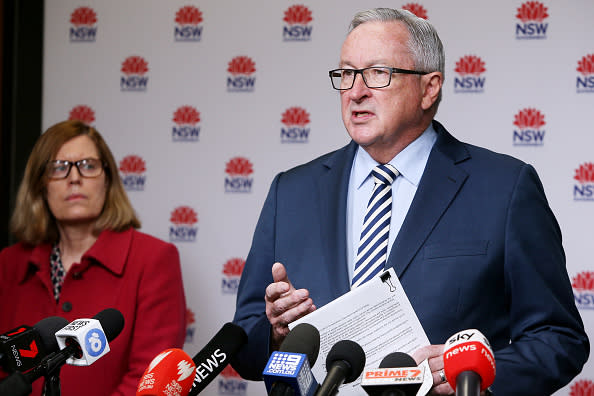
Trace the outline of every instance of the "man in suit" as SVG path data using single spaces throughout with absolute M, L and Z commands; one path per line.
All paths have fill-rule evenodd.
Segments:
M 359 242 L 367 204 L 375 184 L 370 172 L 379 164 L 390 164 L 396 171 L 391 187 L 392 199 L 388 238 L 383 244 L 384 269 L 393 267 L 432 345 L 414 352 L 417 363 L 428 357 L 434 381 L 433 394 L 454 394 L 451 386 L 443 377 L 443 342 L 457 331 L 476 327 L 488 338 L 495 353 L 497 374 L 492 390 L 497 395 L 548 395 L 568 383 L 581 369 L 589 354 L 589 343 L 574 301 L 566 269 L 559 225 L 549 207 L 535 168 L 514 158 L 460 142 L 434 119 L 440 99 L 444 70 L 443 46 L 432 24 L 404 10 L 376 9 L 357 13 L 342 47 L 339 68 L 330 72 L 334 89 L 340 90 L 343 122 L 352 140 L 347 146 L 276 176 L 263 207 L 239 287 L 234 321 L 246 329 L 250 341 L 232 364 L 244 378 L 259 380 L 270 352 L 278 347 L 288 332 L 288 324 L 348 292 L 358 275 Z

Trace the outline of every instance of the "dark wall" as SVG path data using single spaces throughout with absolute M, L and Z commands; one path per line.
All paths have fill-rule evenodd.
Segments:
M 0 172 L 1 176 L 0 197 L 0 248 L 14 242 L 9 234 L 8 225 L 17 189 L 23 174 L 27 159 L 32 148 L 41 131 L 42 54 L 43 46 L 43 0 L 0 0 L 1 23 L 0 32 L 1 79 L 0 84 L 2 94 L 0 110 L 0 126 L 1 130 L 0 151 Z

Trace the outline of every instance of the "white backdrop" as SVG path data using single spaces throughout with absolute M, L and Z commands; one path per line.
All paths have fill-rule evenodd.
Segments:
M 104 135 L 118 162 L 128 193 L 143 223 L 143 231 L 176 244 L 180 252 L 190 317 L 185 350 L 193 356 L 234 313 L 236 288 L 258 216 L 273 175 L 349 142 L 341 120 L 338 94 L 331 87 L 327 71 L 337 66 L 340 48 L 353 13 L 370 7 L 405 7 L 435 24 L 446 49 L 446 74 L 442 103 L 436 118 L 459 139 L 518 157 L 534 165 L 542 178 L 548 198 L 562 228 L 569 275 L 573 283 L 575 298 L 591 338 L 594 339 L 594 263 L 590 249 L 594 234 L 594 129 L 591 119 L 594 103 L 594 2 L 587 0 L 551 1 L 521 1 L 425 0 L 417 3 L 360 0 L 292 1 L 264 0 L 247 1 L 233 0 L 168 1 L 148 0 L 50 0 L 45 5 L 43 128 L 68 118 L 79 118 L 93 125 Z M 206 395 L 263 395 L 263 384 L 243 381 L 229 368 L 207 388 Z M 590 359 L 580 376 L 558 394 L 576 396 L 594 395 L 594 359 Z

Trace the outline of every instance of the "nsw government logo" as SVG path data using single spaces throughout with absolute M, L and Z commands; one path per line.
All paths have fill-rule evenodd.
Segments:
M 486 79 L 482 74 L 486 71 L 485 64 L 480 57 L 473 55 L 467 55 L 462 57 L 457 61 L 455 71 L 459 75 L 454 78 L 454 91 L 457 93 L 483 93 Z
M 188 206 L 179 206 L 173 210 L 170 217 L 170 221 L 172 224 L 169 229 L 169 238 L 171 242 L 194 242 L 196 239 L 198 229 L 195 225 L 198 221 L 197 211 Z
M 516 35 L 516 39 L 546 39 L 547 35 L 548 23 L 544 22 L 549 16 L 547 12 L 548 8 L 538 1 L 526 1 L 517 10 L 516 18 L 520 21 L 516 23 L 515 31 Z
M 190 309 L 186 307 L 186 316 L 185 314 L 186 322 L 186 335 L 185 342 L 186 344 L 193 343 L 195 331 L 196 330 L 195 323 L 196 321 L 194 312 Z
M 96 38 L 97 28 L 96 24 L 97 22 L 97 16 L 94 10 L 89 7 L 79 7 L 74 10 L 71 15 L 70 22 L 72 25 L 69 32 L 70 42 L 94 42 Z
M 427 10 L 421 5 L 417 3 L 408 3 L 404 5 L 401 8 L 409 11 L 419 18 L 425 19 L 429 19 L 428 18 Z
M 305 5 L 295 5 L 288 8 L 285 12 L 283 20 L 286 24 L 283 28 L 283 41 L 307 41 L 311 40 L 312 26 L 308 24 L 313 20 L 311 11 Z
M 246 56 L 237 56 L 229 62 L 227 70 L 230 74 L 227 78 L 227 92 L 252 92 L 255 87 L 255 82 L 256 78 L 252 75 L 256 72 L 255 64 L 252 59 Z
M 176 12 L 175 21 L 177 25 L 175 26 L 174 33 L 175 41 L 196 42 L 201 40 L 203 27 L 199 25 L 203 22 L 203 14 L 197 7 L 189 5 L 181 8 Z
M 513 130 L 513 146 L 542 146 L 544 143 L 545 130 L 542 128 L 545 124 L 544 116 L 539 110 L 532 108 L 527 108 L 520 111 L 515 115 L 513 124 L 519 128 Z
M 184 142 L 194 142 L 199 140 L 200 128 L 198 124 L 200 121 L 200 114 L 194 107 L 188 106 L 181 106 L 173 113 L 173 121 L 175 124 L 172 128 L 172 140 L 175 142 L 179 141 Z
M 149 71 L 147 61 L 139 56 L 129 56 L 122 64 L 121 71 L 123 74 L 120 81 L 120 87 L 121 91 L 146 91 L 148 83 L 148 76 L 144 75 Z
M 574 297 L 577 307 L 581 309 L 594 309 L 594 271 L 583 271 L 575 276 L 572 280 L 572 284 L 574 295 Z
M 594 163 L 591 162 L 582 164 L 579 168 L 575 170 L 574 179 L 580 184 L 575 184 L 573 189 L 574 201 L 594 201 Z
M 218 386 L 218 391 L 219 395 L 232 395 L 239 396 L 246 395 L 247 389 L 247 381 L 243 380 L 237 372 L 233 369 L 231 365 L 227 365 L 223 370 L 218 378 L 219 379 Z
M 236 294 L 238 288 L 239 282 L 243 269 L 245 265 L 245 260 L 238 258 L 232 258 L 227 261 L 224 265 L 223 270 L 223 276 L 221 285 L 221 289 L 223 294 Z
M 571 385 L 570 390 L 569 396 L 594 396 L 594 382 L 591 380 L 577 380 Z
M 250 176 L 253 172 L 253 168 L 252 164 L 248 159 L 241 157 L 234 157 L 226 165 L 225 171 L 228 175 L 225 179 L 225 193 L 250 193 L 254 179 Z
M 588 54 L 581 59 L 578 63 L 577 71 L 583 76 L 577 76 L 576 83 L 576 87 L 577 93 L 594 93 L 594 54 Z
M 91 107 L 84 105 L 77 105 L 71 109 L 69 113 L 68 120 L 78 120 L 83 122 L 88 125 L 92 125 L 95 120 L 95 113 Z
M 281 123 L 285 125 L 281 129 L 281 143 L 307 143 L 309 138 L 310 128 L 307 127 L 310 122 L 308 111 L 300 107 L 292 107 L 287 109 L 282 115 Z
M 143 191 L 145 186 L 146 178 L 145 174 L 146 170 L 146 165 L 144 160 L 140 156 L 134 155 L 129 155 L 120 160 L 119 169 L 122 174 L 122 181 L 126 190 L 129 191 Z

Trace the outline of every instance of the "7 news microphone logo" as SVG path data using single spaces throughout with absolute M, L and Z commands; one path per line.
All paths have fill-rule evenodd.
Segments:
M 197 7 L 190 5 L 182 7 L 176 12 L 175 21 L 177 24 L 174 29 L 174 37 L 175 41 L 190 42 L 196 42 L 201 41 L 203 27 L 199 25 L 203 22 L 203 14 Z
M 249 56 L 238 56 L 229 61 L 227 71 L 231 74 L 227 78 L 227 92 L 253 92 L 255 88 L 255 83 L 256 79 L 253 75 L 256 71 L 255 63 Z
M 542 128 L 546 123 L 544 119 L 544 115 L 539 110 L 532 108 L 525 108 L 517 113 L 514 117 L 514 121 L 513 124 L 519 129 L 514 129 L 513 134 L 513 146 L 542 146 L 544 143 L 545 130 Z
M 429 19 L 428 18 L 427 10 L 421 5 L 417 3 L 408 3 L 404 5 L 401 8 L 409 11 L 419 18 L 425 19 Z
M 88 125 L 92 125 L 95 120 L 95 113 L 91 107 L 84 105 L 77 105 L 71 109 L 69 113 L 68 120 L 78 120 L 83 122 Z
M 594 162 L 588 162 L 580 165 L 578 169 L 575 170 L 574 180 L 575 180 L 580 184 L 574 184 L 573 194 L 574 196 L 574 201 L 594 201 Z
M 576 89 L 577 93 L 594 93 L 594 54 L 589 54 L 582 57 L 582 59 L 578 61 L 578 65 L 576 69 L 581 75 L 576 77 Z
M 143 92 L 147 90 L 148 82 L 148 76 L 145 75 L 149 71 L 148 67 L 148 63 L 144 58 L 134 55 L 125 59 L 122 63 L 121 71 L 123 74 L 120 80 L 120 91 L 132 91 Z
M 582 271 L 575 276 L 572 280 L 572 285 L 574 296 L 575 302 L 578 309 L 594 309 L 594 271 Z
M 250 193 L 253 185 L 253 178 L 249 176 L 254 173 L 252 163 L 247 158 L 239 157 L 233 157 L 226 165 L 225 172 L 229 176 L 225 178 L 225 182 L 224 184 L 226 193 Z
M 304 109 L 300 107 L 291 107 L 286 109 L 282 116 L 281 122 L 286 126 L 281 128 L 281 143 L 307 143 L 309 138 L 310 128 L 307 127 L 310 122 L 309 113 Z
M 199 140 L 200 130 L 200 126 L 197 124 L 201 121 L 199 112 L 193 106 L 181 106 L 173 113 L 173 121 L 176 125 L 172 126 L 172 140 L 175 142 L 196 142 Z
M 548 23 L 544 22 L 549 16 L 547 7 L 542 3 L 538 1 L 525 1 L 517 10 L 516 18 L 521 22 L 516 23 L 515 29 L 516 39 L 546 39 L 547 35 Z
M 72 25 L 69 32 L 70 42 L 95 42 L 97 31 L 97 16 L 94 10 L 89 7 L 78 7 L 71 13 L 70 22 Z
M 454 92 L 459 93 L 483 93 L 486 79 L 483 74 L 486 70 L 484 61 L 480 57 L 473 55 L 467 55 L 462 57 L 456 62 L 456 66 L 454 70 L 459 75 L 454 78 Z
M 170 221 L 172 224 L 169 229 L 169 238 L 171 242 L 195 242 L 198 230 L 197 226 L 195 226 L 198 221 L 198 216 L 196 211 L 192 208 L 188 206 L 180 206 L 171 211 Z
M 240 258 L 232 258 L 225 263 L 223 267 L 223 276 L 221 286 L 221 290 L 223 294 L 237 294 L 240 279 L 243 269 L 245 265 L 245 260 Z
M 140 156 L 134 155 L 129 155 L 120 160 L 119 169 L 122 175 L 122 181 L 124 186 L 127 191 L 143 191 L 146 181 L 146 177 L 144 173 L 146 172 L 146 165 L 144 160 Z
M 283 20 L 286 24 L 283 28 L 283 41 L 311 41 L 312 26 L 308 24 L 313 20 L 312 13 L 309 8 L 303 5 L 293 5 L 286 10 Z

